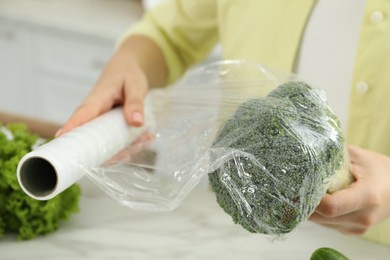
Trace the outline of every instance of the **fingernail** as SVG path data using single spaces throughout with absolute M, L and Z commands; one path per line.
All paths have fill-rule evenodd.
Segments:
M 133 122 L 139 124 L 143 124 L 143 117 L 142 113 L 141 113 L 137 111 L 138 112 L 133 112 L 132 117 Z

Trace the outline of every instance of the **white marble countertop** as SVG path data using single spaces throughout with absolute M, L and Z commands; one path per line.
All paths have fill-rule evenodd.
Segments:
M 199 189 L 195 189 L 176 211 L 165 213 L 137 211 L 119 205 L 108 197 L 87 179 L 81 181 L 83 195 L 80 204 L 80 213 L 75 215 L 56 232 L 30 241 L 16 241 L 14 235 L 7 234 L 0 242 L 0 260 L 8 260 L 27 259 L 31 260 L 60 259 L 85 260 L 108 259 L 135 259 L 139 260 L 154 259 L 164 260 L 181 259 L 219 259 L 234 260 L 259 259 L 272 260 L 277 259 L 302 260 L 309 259 L 312 252 L 317 248 L 326 246 L 335 248 L 343 252 L 353 260 L 368 259 L 382 260 L 390 259 L 390 248 L 356 237 L 342 235 L 309 222 L 303 224 L 283 241 L 272 241 L 262 235 L 249 233 L 239 226 L 234 224 L 228 215 L 217 205 L 212 192 Z
M 105 37 L 112 39 L 117 39 L 125 30 L 142 16 L 143 11 L 142 2 L 138 0 L 42 0 L 0 0 L 0 18 L 2 17 L 20 22 L 24 22 L 29 25 L 36 25 L 77 32 Z

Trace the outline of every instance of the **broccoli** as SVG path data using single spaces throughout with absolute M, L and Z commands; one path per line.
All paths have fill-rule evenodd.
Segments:
M 256 98 L 248 100 L 240 105 L 234 114 L 223 124 L 212 145 L 213 156 L 227 158 L 215 171 L 209 173 L 210 184 L 216 195 L 217 202 L 232 218 L 235 223 L 239 223 L 250 232 L 274 235 L 284 234 L 291 231 L 301 222 L 309 217 L 316 207 L 326 191 L 327 186 L 337 170 L 343 167 L 345 159 L 345 141 L 337 118 L 327 104 L 321 92 L 300 81 L 290 81 L 279 86 L 268 94 L 265 98 Z
M 72 214 L 78 212 L 78 204 L 81 191 L 79 186 L 75 184 L 59 195 L 48 201 L 41 201 L 35 200 L 27 196 L 21 189 L 18 183 L 17 178 L 16 171 L 19 160 L 26 154 L 31 151 L 31 147 L 38 140 L 38 136 L 29 132 L 27 128 L 24 124 L 9 124 L 5 126 L 0 125 L 0 238 L 8 231 L 18 233 L 18 240 L 24 240 L 31 239 L 41 234 L 46 234 L 57 230 L 61 222 L 70 218 Z

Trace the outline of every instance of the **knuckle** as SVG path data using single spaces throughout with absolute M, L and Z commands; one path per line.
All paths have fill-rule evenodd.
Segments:
M 137 78 L 130 74 L 128 75 L 126 75 L 124 79 L 126 83 L 126 85 L 133 86 L 131 85 L 136 85 L 138 81 Z
M 367 229 L 371 228 L 376 222 L 376 217 L 372 214 L 368 214 L 363 216 L 359 219 L 358 223 L 362 228 Z
M 339 211 L 337 204 L 338 203 L 331 202 L 333 203 L 328 203 L 324 205 L 323 204 L 322 213 L 323 216 L 328 218 L 332 218 L 337 216 Z
M 131 74 L 127 75 L 126 75 L 125 79 L 126 85 L 131 86 L 135 86 L 139 87 L 139 86 L 143 85 L 143 80 L 141 78 Z
M 379 194 L 375 192 L 373 192 L 367 195 L 369 196 L 366 197 L 367 205 L 368 207 L 373 208 L 379 207 L 381 204 L 381 198 Z
M 356 228 L 349 230 L 346 232 L 347 234 L 356 235 L 364 235 L 368 230 L 368 228 Z
M 129 86 L 130 87 L 135 88 L 138 90 L 146 90 L 148 85 L 147 83 L 147 79 L 146 78 L 143 74 L 132 73 L 127 75 L 126 75 L 124 79 L 126 83 L 125 85 Z

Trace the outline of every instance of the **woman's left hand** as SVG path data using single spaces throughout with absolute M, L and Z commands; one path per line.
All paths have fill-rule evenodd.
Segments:
M 312 221 L 324 226 L 335 229 L 343 233 L 360 235 L 365 233 L 370 228 L 379 223 L 390 216 L 390 157 L 355 146 L 349 144 L 348 150 L 351 166 L 351 172 L 355 180 L 348 188 L 324 196 L 319 205 L 309 219 Z

